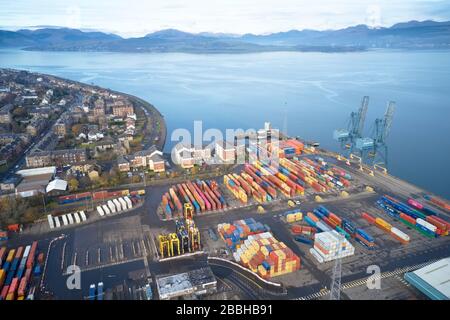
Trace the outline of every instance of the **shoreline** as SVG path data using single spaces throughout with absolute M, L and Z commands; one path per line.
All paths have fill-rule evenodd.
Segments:
M 52 77 L 55 79 L 69 83 L 76 84 L 82 86 L 86 88 L 94 88 L 107 91 L 112 94 L 120 95 L 129 99 L 133 102 L 138 104 L 138 106 L 149 111 L 151 115 L 156 115 L 159 121 L 160 125 L 160 129 L 157 134 L 158 138 L 158 142 L 154 144 L 163 152 L 167 135 L 167 128 L 166 123 L 164 117 L 160 111 L 151 103 L 146 101 L 139 97 L 126 93 L 97 85 L 93 85 L 89 84 L 79 81 L 61 77 L 56 75 L 37 72 L 35 72 L 23 69 L 7 68 L 2 68 L 8 70 L 22 71 L 29 72 L 33 74 L 40 75 L 48 77 Z

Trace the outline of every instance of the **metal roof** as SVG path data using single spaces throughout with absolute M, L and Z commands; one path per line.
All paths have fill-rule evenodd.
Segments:
M 67 181 L 60 179 L 55 179 L 48 184 L 46 188 L 46 192 L 48 193 L 54 190 L 56 190 L 63 191 L 67 189 Z
M 438 261 L 420 269 L 405 274 L 405 279 L 430 298 L 434 300 L 450 300 L 450 257 Z
M 55 174 L 56 172 L 56 167 L 54 166 L 49 166 L 51 167 L 46 167 L 31 169 L 26 169 L 15 172 L 23 177 L 26 177 L 38 175 L 47 174 Z

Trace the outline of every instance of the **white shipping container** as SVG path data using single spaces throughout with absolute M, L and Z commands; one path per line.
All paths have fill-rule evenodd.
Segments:
M 86 215 L 85 215 L 84 211 L 80 211 L 80 214 L 82 221 L 86 221 L 87 219 Z
M 29 257 L 28 256 L 31 249 L 31 245 L 30 245 L 26 246 L 26 247 L 23 254 L 23 258 Z
M 426 228 L 434 232 L 436 232 L 437 227 L 424 220 L 420 218 L 417 218 L 416 221 L 416 223 L 421 225 Z
M 74 220 L 71 213 L 68 213 L 67 216 L 69 223 L 69 224 L 73 224 L 74 222 Z
M 68 220 L 66 216 L 67 215 L 62 215 L 62 218 L 64 226 L 68 225 L 69 223 L 68 224 Z
M 116 206 L 117 212 L 121 211 L 123 209 L 121 205 L 117 199 L 114 199 L 112 200 L 115 206 Z
M 55 225 L 54 227 L 54 223 L 52 215 L 49 215 L 47 216 L 50 229 L 54 229 Z
M 111 213 L 115 213 L 116 212 L 116 208 L 114 204 L 111 200 L 108 200 L 107 205 L 111 212 Z
M 313 248 L 309 248 L 311 249 L 309 250 L 312 255 L 317 259 L 319 263 L 323 263 L 324 261 L 324 260 L 320 254 Z
M 392 233 L 396 235 L 402 239 L 406 241 L 410 241 L 410 237 L 406 234 L 400 230 L 394 227 L 391 228 L 391 233 Z
M 58 216 L 55 216 L 54 219 L 55 223 L 55 227 L 58 228 L 61 226 L 60 221 Z
M 111 211 L 107 205 L 103 205 L 102 207 L 105 214 L 107 215 L 111 214 Z
M 124 199 L 123 198 L 119 198 L 118 200 L 120 203 L 122 207 L 122 210 L 127 210 L 128 208 L 128 207 Z
M 74 214 L 73 212 L 74 219 L 75 217 L 75 221 L 77 224 L 81 223 L 81 220 L 79 215 L 76 211 Z
M 128 197 L 124 197 L 125 202 L 127 203 L 128 209 L 132 209 L 133 205 L 132 207 L 132 202 L 130 198 Z
M 104 216 L 105 213 L 104 212 L 101 206 L 97 206 L 97 212 L 98 212 L 100 216 Z
M 318 221 L 316 224 L 318 228 L 319 228 L 325 232 L 327 232 L 331 231 L 331 228 L 327 225 L 321 221 Z

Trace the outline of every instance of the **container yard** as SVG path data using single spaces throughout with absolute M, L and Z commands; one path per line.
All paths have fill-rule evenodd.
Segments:
M 75 194 L 60 196 L 57 199 L 59 204 L 61 205 L 74 203 L 86 201 L 103 201 L 108 199 L 129 196 L 134 196 L 138 195 L 141 196 L 145 195 L 145 190 L 143 189 L 132 191 L 128 189 L 122 189 L 124 190 L 112 191 L 107 191 L 105 190 L 93 192 L 87 192 Z
M 188 203 L 184 203 L 183 218 L 175 219 L 175 233 L 159 234 L 157 241 L 159 249 L 159 255 L 161 259 L 179 256 L 189 253 L 192 253 L 201 250 L 201 245 L 200 232 L 193 219 L 194 213 L 193 206 Z
M 270 278 L 294 272 L 300 268 L 300 258 L 282 242 L 278 241 L 267 229 L 262 223 L 256 221 L 255 219 L 251 218 L 235 221 L 232 224 L 224 223 L 218 225 L 217 229 L 220 236 L 230 250 L 232 250 L 234 260 L 264 278 Z
M 32 299 L 28 294 L 33 285 L 35 285 L 35 280 L 39 277 L 41 273 L 40 271 L 44 262 L 44 257 L 43 253 L 38 254 L 38 244 L 35 240 L 32 244 L 9 249 L 6 247 L 0 247 L 0 300 L 17 300 Z
M 227 204 L 216 181 L 212 180 L 197 180 L 195 181 L 189 181 L 175 185 L 169 188 L 168 192 L 164 193 L 162 197 L 161 205 L 160 205 L 163 212 L 164 218 L 168 220 L 178 218 L 183 216 L 183 209 L 185 204 L 191 205 L 194 209 L 195 215 L 200 215 L 209 212 L 213 212 L 223 210 L 227 208 Z

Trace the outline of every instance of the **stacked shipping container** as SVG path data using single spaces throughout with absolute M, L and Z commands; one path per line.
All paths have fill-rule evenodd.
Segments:
M 300 258 L 289 248 L 283 243 L 274 238 L 270 232 L 266 232 L 253 235 L 249 235 L 247 239 L 242 242 L 237 250 L 233 254 L 234 259 L 239 263 L 248 268 L 252 271 L 259 274 L 262 278 L 269 278 L 293 272 L 300 269 Z
M 0 258 L 5 257 L 0 260 L 0 299 L 7 300 L 16 300 L 14 299 L 22 300 L 24 299 L 28 288 L 33 269 L 40 268 L 40 266 L 43 262 L 43 254 L 40 254 L 36 266 L 37 242 L 35 241 L 30 245 L 9 250 L 6 255 L 7 249 L 4 247 L 0 248 Z
M 377 201 L 377 205 L 383 209 L 387 214 L 400 221 L 406 225 L 417 230 L 423 235 L 432 238 L 447 235 L 450 229 L 450 223 L 433 214 L 433 211 L 426 208 L 420 203 L 418 201 L 411 199 L 408 200 L 408 205 L 390 196 L 386 195 Z
M 217 184 L 215 181 L 205 181 L 197 179 L 195 182 L 187 181 L 187 182 L 175 185 L 169 188 L 169 191 L 164 194 L 163 193 L 161 205 L 167 219 L 183 216 L 183 208 L 186 203 L 191 204 L 196 214 L 199 214 L 211 211 L 222 210 L 227 206 L 224 198 L 221 193 Z

